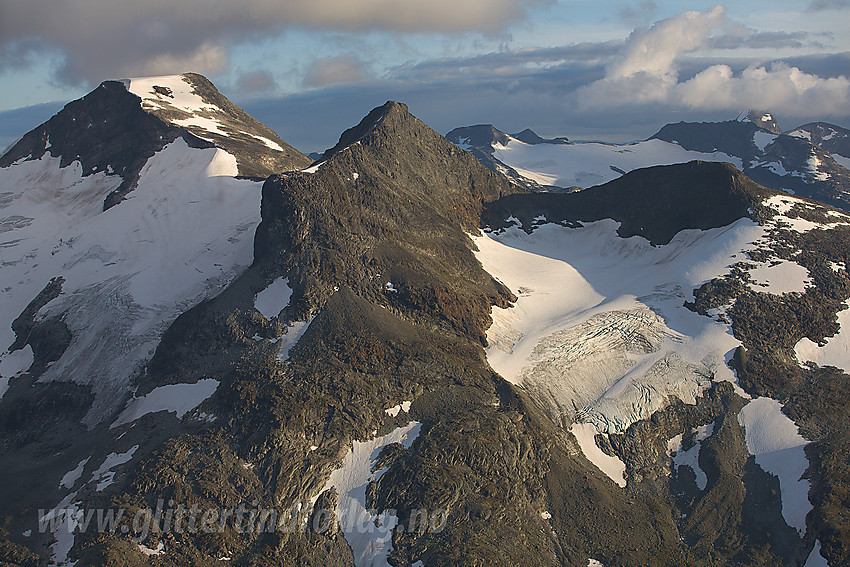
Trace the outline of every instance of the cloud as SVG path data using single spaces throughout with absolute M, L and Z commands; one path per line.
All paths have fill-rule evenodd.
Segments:
M 779 113 L 787 112 L 799 116 L 821 116 L 845 113 L 850 99 L 850 80 L 844 75 L 826 78 L 805 72 L 786 63 L 776 62 L 769 65 L 750 64 L 737 74 L 728 64 L 715 64 L 697 71 L 692 78 L 684 81 L 679 80 L 679 62 L 684 55 L 697 49 L 723 43 L 724 35 L 712 36 L 716 30 L 733 25 L 726 20 L 724 7 L 718 6 L 708 12 L 687 12 L 656 23 L 649 30 L 637 30 L 631 34 L 621 52 L 606 66 L 605 77 L 577 90 L 578 103 L 582 108 L 599 110 L 607 108 L 633 108 L 649 104 L 660 104 L 704 110 L 732 110 L 750 107 L 766 108 Z M 768 43 L 786 41 L 787 37 L 775 36 Z M 751 32 L 748 39 L 759 41 L 759 34 Z
M 635 30 L 629 37 L 621 53 L 613 59 L 607 68 L 606 77 L 615 80 L 644 74 L 660 78 L 671 77 L 675 72 L 674 62 L 681 53 L 693 50 L 702 45 L 712 30 L 721 26 L 725 21 L 725 7 L 718 5 L 709 12 L 704 13 L 693 11 L 686 12 L 656 23 L 649 30 Z
M 814 0 L 808 5 L 807 11 L 813 12 L 827 10 L 847 8 L 850 7 L 850 0 Z
M 277 84 L 271 74 L 263 70 L 257 70 L 240 73 L 237 78 L 236 83 L 237 90 L 241 93 L 246 94 L 257 94 L 270 92 L 276 88 Z
M 13 0 L 4 4 L 0 27 L 0 64 L 8 66 L 7 54 L 31 51 L 36 44 L 43 50 L 56 50 L 65 55 L 65 63 L 59 75 L 67 81 L 92 80 L 153 72 L 175 73 L 190 70 L 211 73 L 220 70 L 227 60 L 228 47 L 234 43 L 275 36 L 287 29 L 304 28 L 360 32 L 381 31 L 416 33 L 452 33 L 475 32 L 494 35 L 503 32 L 507 26 L 523 19 L 528 7 L 553 2 L 548 0 L 408 0 L 401 2 L 394 0 L 310 0 L 248 0 L 241 2 L 225 0 L 147 0 L 141 3 L 110 0 L 88 0 L 77 2 L 46 0 Z
M 304 86 L 311 88 L 320 88 L 335 84 L 359 82 L 371 77 L 364 63 L 355 54 L 346 54 L 341 56 L 322 58 L 316 60 L 312 63 L 304 77 Z

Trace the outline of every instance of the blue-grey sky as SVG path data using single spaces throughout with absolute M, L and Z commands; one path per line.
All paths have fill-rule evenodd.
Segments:
M 531 126 L 541 134 L 620 141 L 649 136 L 666 122 L 681 120 L 720 120 L 751 107 L 766 108 L 778 116 L 784 128 L 820 118 L 850 127 L 850 0 L 745 0 L 724 6 L 713 2 L 670 0 L 597 1 L 581 0 L 246 0 L 238 3 L 227 0 L 6 0 L 0 10 L 0 121 L 21 120 L 22 113 L 1 112 L 27 106 L 77 98 L 105 79 L 195 71 L 208 75 L 225 94 L 277 130 L 286 139 L 307 152 L 332 145 L 336 134 L 387 98 L 408 102 L 412 111 L 441 132 L 456 126 L 488 121 L 509 132 Z M 44 105 L 33 108 L 32 116 L 52 112 L 56 106 Z

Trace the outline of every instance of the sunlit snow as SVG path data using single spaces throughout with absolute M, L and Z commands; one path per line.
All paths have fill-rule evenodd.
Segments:
M 730 265 L 740 260 L 740 254 L 764 234 L 764 229 L 746 218 L 720 229 L 681 231 L 668 245 L 653 247 L 643 237 L 621 238 L 616 234 L 618 223 L 608 220 L 591 223 L 577 229 L 545 224 L 529 235 L 517 228 L 474 238 L 479 250 L 477 256 L 487 270 L 519 296 L 515 305 L 507 309 L 493 308 L 493 323 L 487 332 L 487 360 L 505 379 L 523 386 L 545 406 L 556 421 L 593 423 L 599 432 L 619 432 L 660 408 L 665 399 L 674 395 L 686 403 L 694 403 L 697 396 L 716 379 L 735 381 L 734 373 L 726 366 L 727 355 L 740 344 L 732 335 L 729 325 L 694 313 L 682 305 L 692 298 L 692 290 L 729 270 Z
M 749 453 L 754 456 L 756 463 L 765 471 L 778 477 L 781 491 L 782 514 L 787 524 L 803 535 L 806 530 L 805 516 L 813 508 L 808 499 L 810 482 L 802 477 L 809 465 L 803 449 L 809 442 L 799 434 L 797 426 L 782 411 L 782 406 L 778 401 L 762 396 L 751 401 L 742 409 L 737 420 L 745 428 L 746 443 Z
M 694 160 L 729 162 L 742 169 L 742 161 L 738 158 L 719 152 L 707 153 L 685 150 L 681 146 L 660 140 L 650 140 L 628 145 L 613 145 L 598 143 L 554 144 L 541 144 L 531 145 L 512 138 L 507 145 L 494 144 L 494 157 L 514 169 L 521 175 L 544 185 L 553 185 L 561 187 L 588 187 L 604 183 L 617 178 L 624 172 L 653 165 L 662 165 L 686 162 Z
M 378 480 L 386 469 L 372 471 L 377 459 L 384 446 L 394 443 L 400 443 L 408 449 L 418 436 L 421 426 L 420 422 L 412 422 L 407 425 L 396 429 L 386 435 L 363 442 L 354 441 L 352 448 L 345 457 L 341 467 L 333 471 L 320 493 L 334 487 L 338 495 L 337 504 L 335 512 L 344 534 L 354 554 L 355 566 L 360 567 L 389 567 L 387 559 L 392 543 L 392 531 L 398 519 L 390 515 L 375 514 L 366 509 L 366 490 L 370 482 Z
M 839 331 L 834 337 L 827 337 L 825 346 L 821 346 L 805 337 L 796 344 L 794 350 L 799 363 L 813 362 L 819 366 L 832 366 L 850 373 L 850 308 L 839 312 L 837 317 L 840 327 Z
M 236 174 L 236 158 L 219 149 L 191 149 L 179 138 L 150 158 L 141 171 L 137 188 L 123 202 L 103 212 L 103 199 L 121 183 L 121 178 L 101 173 L 83 177 L 78 161 L 60 169 L 60 158 L 49 157 L 21 162 L 0 170 L 0 185 L 11 194 L 3 202 L 3 215 L 28 219 L 3 233 L 4 242 L 0 243 L 0 298 L 0 349 L 7 348 L 15 340 L 10 324 L 52 277 L 64 276 L 63 294 L 38 311 L 36 319 L 62 315 L 73 336 L 69 349 L 42 375 L 41 381 L 68 380 L 93 386 L 95 401 L 84 422 L 94 426 L 126 398 L 131 380 L 151 356 L 163 333 L 178 316 L 205 298 L 215 296 L 253 261 L 253 235 L 260 218 L 261 184 L 231 177 Z

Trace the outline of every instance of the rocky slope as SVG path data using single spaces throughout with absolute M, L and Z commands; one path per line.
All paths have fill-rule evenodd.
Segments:
M 26 194 L 11 193 L 7 208 L 50 204 L 53 223 L 73 213 L 54 233 L 42 228 L 43 207 L 11 221 L 8 267 L 24 283 L 6 282 L 9 348 L 0 362 L 8 389 L 0 400 L 0 516 L 0 560 L 17 565 L 467 565 L 802 565 L 808 561 L 847 562 L 847 376 L 841 311 L 850 295 L 846 270 L 850 217 L 828 207 L 759 186 L 730 165 L 699 162 L 637 170 L 599 187 L 571 193 L 525 192 L 423 124 L 398 102 L 375 108 L 308 169 L 271 174 L 262 185 L 236 178 L 238 158 L 219 147 L 196 149 L 177 137 L 147 161 L 129 198 L 103 212 L 103 197 L 123 181 L 73 164 L 63 170 L 46 158 L 15 161 L 0 173 L 26 181 Z M 89 510 L 125 510 L 109 529 L 83 528 Z M 48 164 L 68 178 L 45 177 Z M 153 526 L 145 513 L 163 512 Z
M 668 124 L 651 138 L 663 140 L 677 144 L 688 150 L 705 151 L 720 151 L 740 159 L 742 165 L 741 170 L 754 180 L 768 187 L 820 201 L 845 210 L 850 207 L 850 169 L 836 159 L 834 145 L 841 142 L 840 128 L 830 125 L 822 126 L 824 135 L 828 137 L 827 146 L 820 146 L 818 134 L 821 130 L 813 125 L 814 136 L 804 126 L 783 134 L 772 116 L 766 113 L 756 112 L 735 121 L 712 123 L 688 123 Z M 763 121 L 759 116 L 770 116 L 770 121 Z M 835 132 L 831 138 L 829 132 Z

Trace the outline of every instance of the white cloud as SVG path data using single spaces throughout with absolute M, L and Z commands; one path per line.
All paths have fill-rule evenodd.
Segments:
M 580 106 L 585 109 L 625 108 L 643 104 L 664 104 L 676 107 L 709 110 L 736 110 L 749 107 L 767 108 L 775 112 L 804 116 L 823 116 L 845 113 L 850 99 L 850 80 L 845 76 L 822 78 L 781 62 L 766 66 L 753 63 L 738 74 L 725 64 L 712 65 L 698 72 L 690 80 L 680 81 L 677 63 L 684 55 L 717 41 L 716 30 L 734 25 L 726 19 L 724 6 L 718 6 L 708 12 L 687 12 L 656 23 L 649 30 L 637 30 L 631 34 L 622 50 L 607 64 L 604 78 L 579 89 L 577 95 Z

